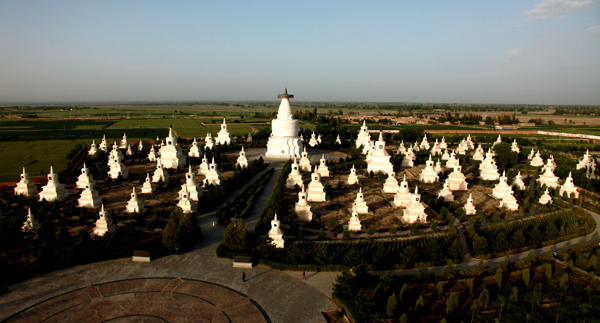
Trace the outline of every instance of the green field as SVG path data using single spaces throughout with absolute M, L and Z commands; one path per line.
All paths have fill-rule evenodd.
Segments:
M 19 175 L 22 171 L 22 167 L 25 166 L 30 176 L 37 176 L 49 173 L 50 164 L 54 164 L 54 171 L 59 172 L 66 170 L 66 156 L 69 151 L 82 141 L 78 140 L 49 140 L 43 141 L 14 142 L 0 142 L 0 165 L 3 165 L 0 169 L 0 182 L 14 182 L 19 181 Z
M 538 131 L 557 132 L 579 134 L 600 135 L 600 127 L 596 126 L 584 126 L 580 125 L 568 126 L 555 126 L 551 127 L 546 125 L 542 125 L 534 127 L 523 127 L 518 130 L 531 131 Z

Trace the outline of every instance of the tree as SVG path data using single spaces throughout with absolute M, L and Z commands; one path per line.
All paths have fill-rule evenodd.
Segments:
M 495 240 L 494 238 L 494 243 L 493 247 L 495 252 L 499 253 L 507 251 L 510 245 L 506 238 L 506 233 L 502 231 L 497 234 Z
M 452 292 L 446 303 L 447 307 L 446 308 L 446 314 L 448 314 L 454 312 L 459 306 L 459 302 L 458 293 L 456 292 Z
M 423 297 L 421 296 L 420 296 L 417 301 L 415 306 L 415 310 L 418 310 L 419 308 L 423 308 L 425 304 L 424 301 Z
M 487 240 L 486 238 L 482 236 L 476 235 L 474 239 L 473 246 L 473 253 L 476 255 L 486 255 L 488 252 L 488 245 Z
M 587 264 L 588 270 L 595 270 L 597 266 L 597 256 L 594 254 L 592 254 L 592 255 L 588 260 Z
M 448 250 L 448 253 L 452 259 L 458 262 L 460 262 L 461 261 L 463 257 L 463 253 L 462 246 L 459 240 L 457 239 L 456 238 Z
M 495 274 L 494 278 L 496 283 L 498 287 L 498 289 L 501 289 L 502 287 L 502 269 L 500 268 L 498 268 Z
M 450 278 L 454 276 L 456 272 L 454 268 L 454 265 L 452 261 L 448 259 L 447 263 L 446 267 L 445 267 L 443 272 L 442 275 L 447 278 Z
M 512 237 L 512 242 L 511 247 L 514 249 L 520 249 L 524 247 L 527 243 L 527 240 L 524 234 L 523 230 L 519 230 L 513 234 Z
M 405 282 L 402 287 L 399 293 L 399 297 L 397 297 L 401 300 L 399 301 L 403 301 L 403 297 L 404 293 L 408 288 L 408 286 Z
M 398 303 L 397 298 L 395 293 L 393 293 L 388 299 L 386 312 L 389 317 L 395 317 L 396 315 L 397 307 Z
M 419 268 L 418 273 L 419 271 L 418 277 L 422 279 L 428 279 L 429 277 L 429 271 L 426 263 L 422 263 L 420 267 Z
M 552 277 L 552 265 L 550 264 L 548 264 L 545 270 L 545 276 L 548 281 L 550 281 Z
M 527 285 L 528 287 L 530 280 L 530 273 L 528 268 L 525 268 L 522 275 L 522 280 L 526 287 Z
M 230 223 L 226 229 L 224 233 L 223 246 L 233 251 L 242 251 L 246 249 L 247 237 L 248 233 L 244 221 L 240 220 L 239 221 Z
M 558 236 L 558 230 L 554 222 L 551 221 L 546 227 L 545 232 L 545 236 L 550 240 L 555 240 Z
M 493 149 L 496 154 L 496 158 L 499 165 L 502 168 L 508 169 L 518 162 L 519 153 L 512 151 L 511 145 L 505 143 L 501 143 L 494 146 Z
M 436 284 L 436 288 L 438 295 L 439 298 L 443 293 L 443 285 L 441 281 L 440 281 Z
M 484 288 L 480 294 L 480 295 L 478 298 L 478 302 L 480 307 L 487 307 L 489 304 L 489 291 L 486 289 L 488 288 Z
M 518 287 L 513 287 L 510 294 L 509 299 L 511 303 L 516 303 L 518 300 L 519 299 L 518 294 Z M 510 308 L 510 305 L 509 306 Z M 508 308 L 507 309 L 508 311 Z
M 562 289 L 565 294 L 565 296 L 569 287 L 569 275 L 568 273 L 564 273 L 561 277 L 559 283 L 560 288 Z
M 163 232 L 162 242 L 165 247 L 173 249 L 178 252 L 191 248 L 199 235 L 198 233 L 200 229 L 196 224 L 196 217 L 191 213 L 184 213 L 179 207 L 169 215 L 169 219 Z
M 496 305 L 500 307 L 500 311 L 499 316 L 497 320 L 497 322 L 500 322 L 501 320 L 503 308 L 506 304 L 506 300 L 504 296 L 500 295 L 499 294 L 496 298 L 495 303 L 494 301 L 495 305 Z
M 401 322 L 399 323 L 408 323 L 408 318 L 405 312 L 404 314 L 403 312 L 402 316 L 401 316 L 399 321 Z

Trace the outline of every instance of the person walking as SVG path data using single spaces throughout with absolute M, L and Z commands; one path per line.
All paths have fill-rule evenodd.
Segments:
M 303 280 L 306 280 L 306 277 L 304 269 L 302 274 Z
M 246 280 L 246 276 L 245 272 L 242 272 L 242 277 L 244 283 Z

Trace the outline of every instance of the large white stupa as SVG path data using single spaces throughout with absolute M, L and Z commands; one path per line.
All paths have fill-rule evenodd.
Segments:
M 54 200 L 60 201 L 65 200 L 68 196 L 68 192 L 64 184 L 59 183 L 59 178 L 58 174 L 54 172 L 53 166 L 51 164 L 50 173 L 47 175 L 48 181 L 47 185 L 43 186 L 42 190 L 39 194 L 40 201 L 45 200 L 49 202 L 56 201 Z
M 299 128 L 299 121 L 294 119 L 293 118 L 293 113 L 290 105 L 289 98 L 293 98 L 294 96 L 287 93 L 287 89 L 286 87 L 283 94 L 278 95 L 281 100 L 278 112 L 277 119 L 272 119 L 272 132 L 270 138 L 268 139 L 266 157 L 277 158 L 283 158 L 300 157 L 300 153 L 302 148 L 302 142 L 298 136 Z
M 165 168 L 174 169 L 185 166 L 186 162 L 186 157 L 182 153 L 182 149 L 177 143 L 177 137 L 173 133 L 171 126 L 169 129 L 169 134 L 166 140 L 166 145 L 160 150 L 162 163 Z
M 225 145 L 225 144 L 229 145 L 231 144 L 233 140 L 231 135 L 228 129 L 225 118 L 224 117 L 222 125 L 221 123 L 221 129 L 218 133 L 216 138 L 215 139 L 216 143 L 220 145 Z
M 383 139 L 382 132 L 380 132 L 378 141 L 375 142 L 375 150 L 367 156 L 367 171 L 369 172 L 373 171 L 375 173 L 379 171 L 386 173 L 393 172 L 393 166 L 390 160 L 391 156 L 389 154 L 386 150 L 386 144 Z
M 17 183 L 17 185 L 14 190 L 16 196 L 20 194 L 26 196 L 31 196 L 36 195 L 38 191 L 36 186 L 34 182 L 33 181 L 29 179 L 29 176 L 25 169 L 25 167 L 23 167 L 23 172 L 20 176 L 21 180 Z

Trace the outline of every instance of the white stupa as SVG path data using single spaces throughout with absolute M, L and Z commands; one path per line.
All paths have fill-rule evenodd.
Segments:
M 511 194 L 512 193 L 512 189 L 510 185 L 508 183 L 508 179 L 506 175 L 506 171 L 504 171 L 502 176 L 500 176 L 499 181 L 495 186 L 492 191 L 492 196 L 497 199 L 503 199 L 507 194 Z
M 473 155 L 472 159 L 475 160 L 479 161 L 483 161 L 485 157 L 484 156 L 484 151 L 481 144 L 479 144 Z
M 217 163 L 216 165 L 215 161 L 213 156 L 212 161 L 209 165 L 209 167 L 208 171 L 205 175 L 204 184 L 206 186 L 211 184 L 214 185 L 219 185 L 220 183 L 220 173 L 217 168 Z
M 81 174 L 80 174 L 76 183 L 76 187 L 81 189 L 85 189 L 87 185 L 96 183 L 92 176 L 89 172 L 89 168 L 86 167 L 86 163 L 84 161 L 84 164 L 81 170 Z
M 310 142 L 309 140 L 309 145 L 312 147 L 314 147 L 319 144 L 319 143 L 316 136 L 315 132 L 313 131 L 311 135 Z
M 420 145 L 418 146 L 422 149 L 426 149 L 426 150 L 430 149 L 430 145 L 427 139 L 427 135 L 425 134 Z
M 385 193 L 390 193 L 395 194 L 399 189 L 400 188 L 394 172 L 389 172 L 387 175 L 386 181 L 384 182 L 383 191 Z
M 540 204 L 544 204 L 545 205 L 549 203 L 552 204 L 553 202 L 552 198 L 549 193 L 547 186 L 544 193 L 540 198 L 539 201 Z
M 430 153 L 434 156 L 441 155 L 442 153 L 442 151 L 439 145 L 437 137 L 436 140 L 433 146 L 430 151 Z
M 561 197 L 562 197 L 565 192 L 569 198 L 570 197 L 574 194 L 574 197 L 577 198 L 579 197 L 579 191 L 578 193 L 577 188 L 574 184 L 571 172 L 570 172 L 563 185 L 560 186 L 560 191 L 559 193 Z
M 468 146 L 468 150 L 473 150 L 475 148 L 474 143 L 469 133 L 468 136 L 465 142 L 466 142 L 467 146 Z
M 555 188 L 559 186 L 558 181 L 559 179 L 553 172 L 550 168 L 545 168 L 544 173 L 536 180 L 541 183 L 540 184 L 541 186 L 546 185 L 549 187 Z
M 156 152 L 154 146 L 152 146 L 148 155 L 147 158 L 150 162 L 154 162 L 158 159 L 157 158 Z
M 116 226 L 113 223 L 111 218 L 107 217 L 107 214 L 104 209 L 104 205 L 102 203 L 101 208 L 101 209 L 99 213 L 99 219 L 96 221 L 94 231 L 93 229 L 93 234 L 97 236 L 103 236 L 104 234 L 113 232 L 116 230 Z
M 17 184 L 14 190 L 15 194 L 16 195 L 33 196 L 37 194 L 38 190 L 35 184 L 32 180 L 29 179 L 29 177 L 28 172 L 27 174 L 24 166 L 23 168 L 23 172 L 20 176 L 20 180 Z
M 95 183 L 88 183 L 82 192 L 80 197 L 78 200 L 78 207 L 87 208 L 94 208 L 98 207 L 102 204 L 102 200 L 98 193 L 94 188 Z
M 291 170 L 286 182 L 287 187 L 293 187 L 296 185 L 303 186 L 302 174 L 300 173 L 300 169 L 296 159 L 295 157 L 292 164 L 291 165 Z
M 124 159 L 124 157 L 122 153 L 119 149 L 117 144 L 116 141 L 115 141 L 110 152 L 109 153 L 108 164 L 110 167 L 111 163 L 121 163 Z
M 418 142 L 419 141 L 415 142 L 412 146 L 414 151 L 419 152 L 421 150 Z
M 347 179 L 347 184 L 350 185 L 360 184 L 360 182 L 357 176 L 356 170 L 354 165 L 353 163 L 351 170 L 350 168 L 350 173 Z
M 412 147 L 409 147 L 409 148 L 402 161 L 401 166 L 404 167 L 414 167 L 414 160 L 411 156 L 412 151 L 413 153 Z
M 272 239 L 272 244 L 277 248 L 284 248 L 284 244 L 285 244 L 283 236 L 283 232 L 280 227 L 280 222 L 277 217 L 277 213 L 276 215 L 275 213 L 274 218 L 271 222 L 271 228 L 269 232 L 268 233 L 268 237 Z
M 246 157 L 246 154 L 244 150 L 244 147 L 242 146 L 241 150 L 239 153 L 239 157 L 237 158 L 236 165 L 242 168 L 247 168 L 248 166 L 248 161 Z
M 68 192 L 64 184 L 59 183 L 59 177 L 57 173 L 54 173 L 53 167 L 51 164 L 50 173 L 47 175 L 48 181 L 47 185 L 42 186 L 42 190 L 39 194 L 40 201 L 43 200 L 50 202 L 57 200 L 57 201 L 61 201 L 65 200 L 68 196 Z
M 534 156 L 535 153 L 535 149 L 532 148 L 528 156 L 527 155 L 528 160 L 532 160 Z
M 452 168 L 458 164 L 458 162 L 456 158 L 456 155 L 454 151 L 452 151 L 447 161 L 445 166 L 448 168 Z
M 503 197 L 504 198 L 500 201 L 499 208 L 505 207 L 510 210 L 513 211 L 518 211 L 519 207 L 518 203 L 516 199 L 513 194 L 512 190 L 510 190 L 509 194 Z
M 266 157 L 277 158 L 283 158 L 287 159 L 292 157 L 299 156 L 303 145 L 298 135 L 299 131 L 299 121 L 294 119 L 293 118 L 293 113 L 290 104 L 289 99 L 295 97 L 287 93 L 287 87 L 283 93 L 277 96 L 282 99 L 279 108 L 277 118 L 272 120 L 272 133 L 268 140 Z
M 125 212 L 128 213 L 143 213 L 145 210 L 143 202 L 139 199 L 135 187 L 133 187 L 130 200 L 128 201 Z
M 197 201 L 199 200 L 199 196 L 202 190 L 198 188 L 198 184 L 195 180 L 195 174 L 192 170 L 192 168 L 190 164 L 188 170 L 188 173 L 185 174 L 186 183 L 181 186 L 186 186 L 186 190 L 189 194 L 190 199 Z
M 556 169 L 556 165 L 551 158 L 548 158 L 546 164 L 543 166 L 542 171 L 543 173 L 547 167 L 548 168 L 552 171 L 554 171 Z
M 177 137 L 173 134 L 172 127 L 169 127 L 169 136 L 165 139 L 167 144 L 161 149 L 161 159 L 164 167 L 170 169 L 175 169 L 179 167 L 184 167 L 186 163 L 186 157 L 182 153 L 182 149 L 177 143 Z
M 312 169 L 311 162 L 310 164 L 310 159 L 308 158 L 308 154 L 306 150 L 306 148 L 305 146 L 301 154 L 301 158 L 299 164 L 301 170 L 304 171 L 311 171 Z
M 371 158 L 367 160 L 367 171 L 376 173 L 379 171 L 386 173 L 393 172 L 393 166 L 390 160 L 391 156 L 389 154 L 386 150 L 386 144 L 383 139 L 382 132 L 380 132 L 378 141 L 375 142 L 375 150 L 369 154 L 369 158 Z
M 439 177 L 436 172 L 434 168 L 434 163 L 430 155 L 428 160 L 426 162 L 426 166 L 422 171 L 419 176 L 419 181 L 423 182 L 424 183 L 434 183 L 438 181 Z
M 514 152 L 520 153 L 518 152 L 520 152 L 520 148 L 519 148 L 516 140 L 515 138 L 511 145 L 511 150 Z
M 141 138 L 137 147 L 138 152 L 142 152 L 144 148 L 144 145 L 142 140 Z
M 122 149 L 126 149 L 129 143 L 129 141 L 127 135 L 124 133 L 122 138 L 119 144 L 119 148 Z
M 526 186 L 523 180 L 520 170 L 513 180 L 512 185 L 517 187 L 521 190 L 523 190 L 527 187 Z
M 329 177 L 330 175 L 330 173 L 328 167 L 326 163 L 326 158 L 325 160 L 324 154 L 322 154 L 322 158 L 320 159 L 320 163 L 318 169 L 318 171 L 322 178 L 323 177 Z
M 338 134 L 335 142 L 335 144 L 340 145 L 342 144 L 341 139 L 339 135 Z
M 322 143 L 322 135 L 320 134 L 318 134 L 317 142 L 320 144 Z
M 448 146 L 445 140 L 445 137 L 443 136 L 440 143 L 440 148 L 445 150 L 449 147 Z
M 357 196 L 352 206 L 358 213 L 359 214 L 367 214 L 369 213 L 369 209 L 366 202 L 364 198 L 364 195 L 362 191 L 362 188 L 359 188 L 359 193 L 358 191 Z
M 228 130 L 228 125 L 226 124 L 226 120 L 224 117 L 222 125 L 221 123 L 221 128 L 217 135 L 216 139 L 215 137 L 215 142 L 220 145 L 229 145 L 233 142 L 233 138 Z
M 302 221 L 312 221 L 312 217 L 313 213 L 312 213 L 310 204 L 308 203 L 307 196 L 304 185 L 303 184 L 299 184 L 302 188 L 301 192 L 298 193 L 298 201 L 295 205 L 295 211 L 298 216 L 298 219 Z
M 464 174 L 462 172 L 462 166 L 459 164 L 453 167 L 453 172 L 450 173 L 447 178 L 445 182 L 449 185 L 448 186 L 451 191 L 466 191 L 468 188 L 468 183 L 466 182 L 466 178 Z
M 92 142 L 92 143 L 88 152 L 88 155 L 92 155 L 97 154 L 95 153 L 99 150 L 98 149 L 97 145 L 94 138 Z
M 578 170 L 586 168 L 590 168 L 595 165 L 595 162 L 593 158 L 590 154 L 588 149 L 576 166 L 577 171 Z
M 470 194 L 464 207 L 466 215 L 475 215 L 476 213 L 476 209 L 473 203 L 473 201 L 472 194 Z
M 397 192 L 394 197 L 394 201 L 392 203 L 395 207 L 407 206 L 410 201 L 412 197 L 412 195 L 410 192 L 407 180 L 406 181 L 406 176 L 405 174 L 402 181 L 401 181 L 399 190 Z
M 132 149 L 131 144 L 128 143 L 126 150 L 125 155 L 129 156 L 133 156 L 134 154 Z
M 23 223 L 22 230 L 24 232 L 36 232 L 39 230 L 40 226 L 39 222 L 35 219 L 32 213 L 30 208 L 28 206 L 28 213 L 27 220 Z
M 326 202 L 326 194 L 324 190 L 324 187 L 320 180 L 321 177 L 315 165 L 314 171 L 311 175 L 311 181 L 308 186 L 307 195 L 308 193 L 307 201 L 312 202 Z
M 502 139 L 500 133 L 497 139 L 494 143 L 493 145 L 495 145 L 501 143 L 502 143 Z
M 165 170 L 163 166 L 161 158 L 157 158 L 157 166 L 152 178 L 152 182 L 157 183 L 161 180 L 164 182 L 168 181 L 169 175 Z
M 397 153 L 398 154 L 406 154 L 407 151 L 405 146 L 403 140 L 402 140 L 400 145 L 399 146 Z
M 206 134 L 205 141 L 205 149 L 213 149 L 215 144 L 215 143 L 210 132 Z
M 439 158 L 435 165 L 434 170 L 435 170 L 437 174 L 439 174 L 443 173 L 443 168 L 440 160 Z
M 147 173 L 147 176 L 141 190 L 142 195 L 143 194 L 153 194 L 156 190 L 156 186 L 152 181 L 150 177 L 149 173 Z
M 363 154 L 367 154 L 369 150 L 370 150 L 374 143 L 374 142 L 371 141 L 370 133 L 369 135 L 367 124 L 366 126 L 366 121 L 363 121 L 363 124 L 358 134 L 355 144 L 356 144 L 356 148 L 360 148 L 361 144 L 363 147 Z
M 464 138 L 463 138 L 460 143 L 456 150 L 456 152 L 460 155 L 466 155 L 466 154 L 468 150 L 468 145 L 465 140 Z
M 188 192 L 186 183 L 184 184 L 179 192 L 178 202 L 177 206 L 182 209 L 183 213 L 192 213 L 197 211 L 197 206 L 190 196 L 190 192 Z
M 204 156 L 198 170 L 198 174 L 201 175 L 206 175 L 208 172 L 209 167 L 208 160 L 206 156 L 206 154 L 204 154 Z
M 544 162 L 540 155 L 539 149 L 531 160 L 530 165 L 535 167 L 539 167 L 544 165 Z
M 117 157 L 108 157 L 110 158 L 108 159 L 113 161 L 109 162 L 109 168 L 108 176 L 112 179 L 116 179 L 120 176 L 122 176 L 122 178 L 127 179 L 129 174 L 127 169 L 125 165 L 122 163 L 122 159 L 120 159 Z
M 407 206 L 407 207 L 404 211 L 402 218 L 401 218 L 403 222 L 411 224 L 412 223 L 419 221 L 423 223 L 427 222 L 427 217 L 424 212 L 425 208 L 421 202 L 421 194 L 418 193 L 418 187 L 415 187 L 415 192 L 411 195 L 411 199 Z
M 447 149 L 445 149 L 444 152 L 441 157 L 441 160 L 445 160 L 445 161 L 449 160 L 450 156 L 450 154 L 449 154 Z
M 248 143 L 251 143 L 253 139 L 251 133 L 249 133 L 246 139 L 247 144 Z
M 200 151 L 196 136 L 194 138 L 192 144 L 189 151 L 188 152 L 188 157 L 200 157 Z
M 362 227 L 356 208 L 352 207 L 351 217 L 348 223 L 348 230 L 353 232 L 357 232 L 362 230 Z
M 499 179 L 500 175 L 491 151 L 489 148 L 484 161 L 480 165 L 480 179 L 485 180 L 491 181 Z
M 452 192 L 449 187 L 447 182 L 446 181 L 443 185 L 443 187 L 438 193 L 438 197 L 440 197 L 444 199 L 444 201 L 449 202 L 454 201 L 454 196 Z
M 104 151 L 107 152 L 110 150 L 111 150 L 111 146 L 107 141 L 105 135 L 103 135 L 103 138 L 99 146 L 99 149 Z

